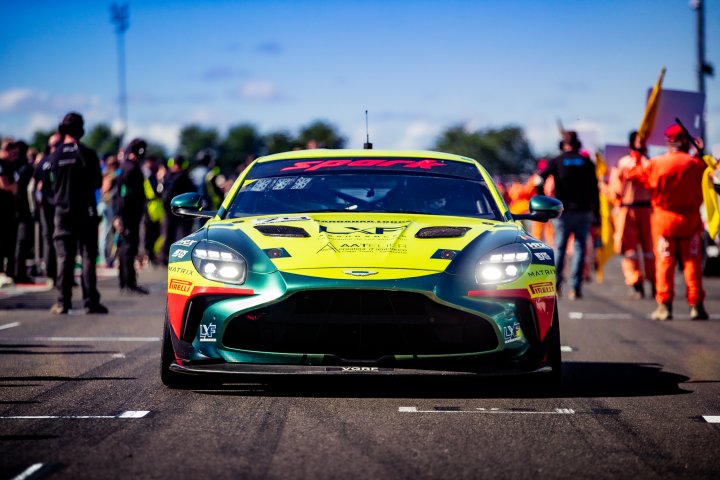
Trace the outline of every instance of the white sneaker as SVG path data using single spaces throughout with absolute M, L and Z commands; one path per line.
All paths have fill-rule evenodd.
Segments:
M 9 287 L 14 286 L 14 282 L 12 278 L 8 277 L 5 273 L 0 273 L 0 288 Z

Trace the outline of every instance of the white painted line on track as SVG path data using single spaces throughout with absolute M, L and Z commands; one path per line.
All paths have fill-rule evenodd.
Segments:
M 568 353 L 570 353 L 576 351 L 577 349 L 573 347 L 569 346 L 561 346 L 561 352 Z
M 552 411 L 534 411 L 512 410 L 501 410 L 497 408 L 487 409 L 482 408 L 474 410 L 466 410 L 446 408 L 442 408 L 430 410 L 418 410 L 417 407 L 406 407 L 399 407 L 398 411 L 402 413 L 439 413 L 446 414 L 450 413 L 475 414 L 519 414 L 562 415 L 575 414 L 574 409 L 562 408 L 556 408 Z
M 11 480 L 25 480 L 38 471 L 45 465 L 41 463 L 37 463 L 29 467 L 18 475 L 12 478 L 14 479 Z
M 112 355 L 112 358 L 117 358 L 121 359 L 126 358 L 126 355 L 122 353 L 116 353 Z
M 720 423 L 720 416 L 703 416 L 703 420 L 704 419 L 709 423 Z
M 51 342 L 153 342 L 160 341 L 161 337 L 27 337 L 23 338 L 12 338 L 12 340 L 40 341 Z M 11 340 L 8 338 L 4 338 L 1 340 Z
M 0 330 L 3 330 L 16 327 L 20 325 L 20 322 L 13 322 L 13 323 L 2 325 L 0 325 Z
M 588 319 L 592 320 L 611 319 L 629 319 L 633 318 L 633 314 L 623 313 L 598 313 L 574 312 L 570 311 L 572 312 L 568 312 L 568 318 L 573 319 Z
M 21 420 L 28 419 L 34 420 L 45 419 L 129 419 L 142 418 L 151 412 L 149 411 L 125 411 L 115 415 L 56 415 L 34 416 L 0 416 L 0 419 L 17 419 Z

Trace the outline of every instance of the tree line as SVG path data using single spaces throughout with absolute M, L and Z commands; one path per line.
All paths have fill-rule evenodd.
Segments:
M 279 130 L 262 133 L 252 123 L 243 123 L 230 127 L 223 135 L 218 129 L 195 124 L 186 126 L 180 131 L 177 151 L 171 154 L 181 154 L 192 160 L 202 150 L 214 151 L 217 163 L 222 169 L 230 171 L 252 157 L 311 147 L 338 149 L 346 147 L 346 139 L 333 124 L 321 119 L 302 127 L 294 134 L 288 130 Z M 426 149 L 458 154 L 476 159 L 493 174 L 504 175 L 521 175 L 534 171 L 537 159 L 521 127 L 512 125 L 496 128 L 488 128 L 471 131 L 459 124 L 444 130 Z M 107 124 L 101 123 L 92 127 L 83 139 L 84 143 L 101 155 L 117 153 L 122 140 Z M 35 132 L 28 143 L 39 150 L 44 149 L 53 130 Z M 149 142 L 147 154 L 165 158 L 169 156 L 165 146 Z

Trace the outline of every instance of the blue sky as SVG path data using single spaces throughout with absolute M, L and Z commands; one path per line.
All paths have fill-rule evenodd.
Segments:
M 624 143 L 630 130 L 639 126 L 647 91 L 664 65 L 667 69 L 664 87 L 679 90 L 696 89 L 695 15 L 687 0 L 461 0 L 229 1 L 134 1 L 130 4 L 130 27 L 125 36 L 129 122 L 129 136 L 143 136 L 174 150 L 180 128 L 194 122 L 221 130 L 246 121 L 255 124 L 262 133 L 283 128 L 292 132 L 318 118 L 332 122 L 348 139 L 348 147 L 361 147 L 365 129 L 364 110 L 369 110 L 371 139 L 377 148 L 427 148 L 447 126 L 463 124 L 472 129 L 520 125 L 538 154 L 552 151 L 558 140 L 556 120 L 586 133 L 586 143 Z M 0 134 L 29 138 L 33 130 L 53 127 L 69 109 L 84 113 L 87 123 L 108 122 L 119 128 L 116 37 L 109 13 L 110 1 L 4 1 L 5 21 L 0 36 Z M 706 0 L 706 57 L 720 70 L 720 1 Z M 720 90 L 718 77 L 707 79 L 708 144 L 720 144 Z

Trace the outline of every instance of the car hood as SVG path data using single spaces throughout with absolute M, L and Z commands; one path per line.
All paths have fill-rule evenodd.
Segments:
M 280 216 L 262 216 L 213 222 L 209 227 L 209 238 L 214 230 L 224 230 L 225 243 L 231 246 L 232 230 L 238 237 L 246 236 L 259 248 L 264 251 L 278 270 L 285 272 L 327 277 L 345 278 L 349 276 L 380 278 L 398 276 L 388 271 L 402 269 L 405 276 L 420 276 L 444 271 L 454 256 L 480 235 L 488 230 L 507 229 L 518 230 L 514 226 L 501 222 L 477 218 L 393 213 L 320 213 Z

